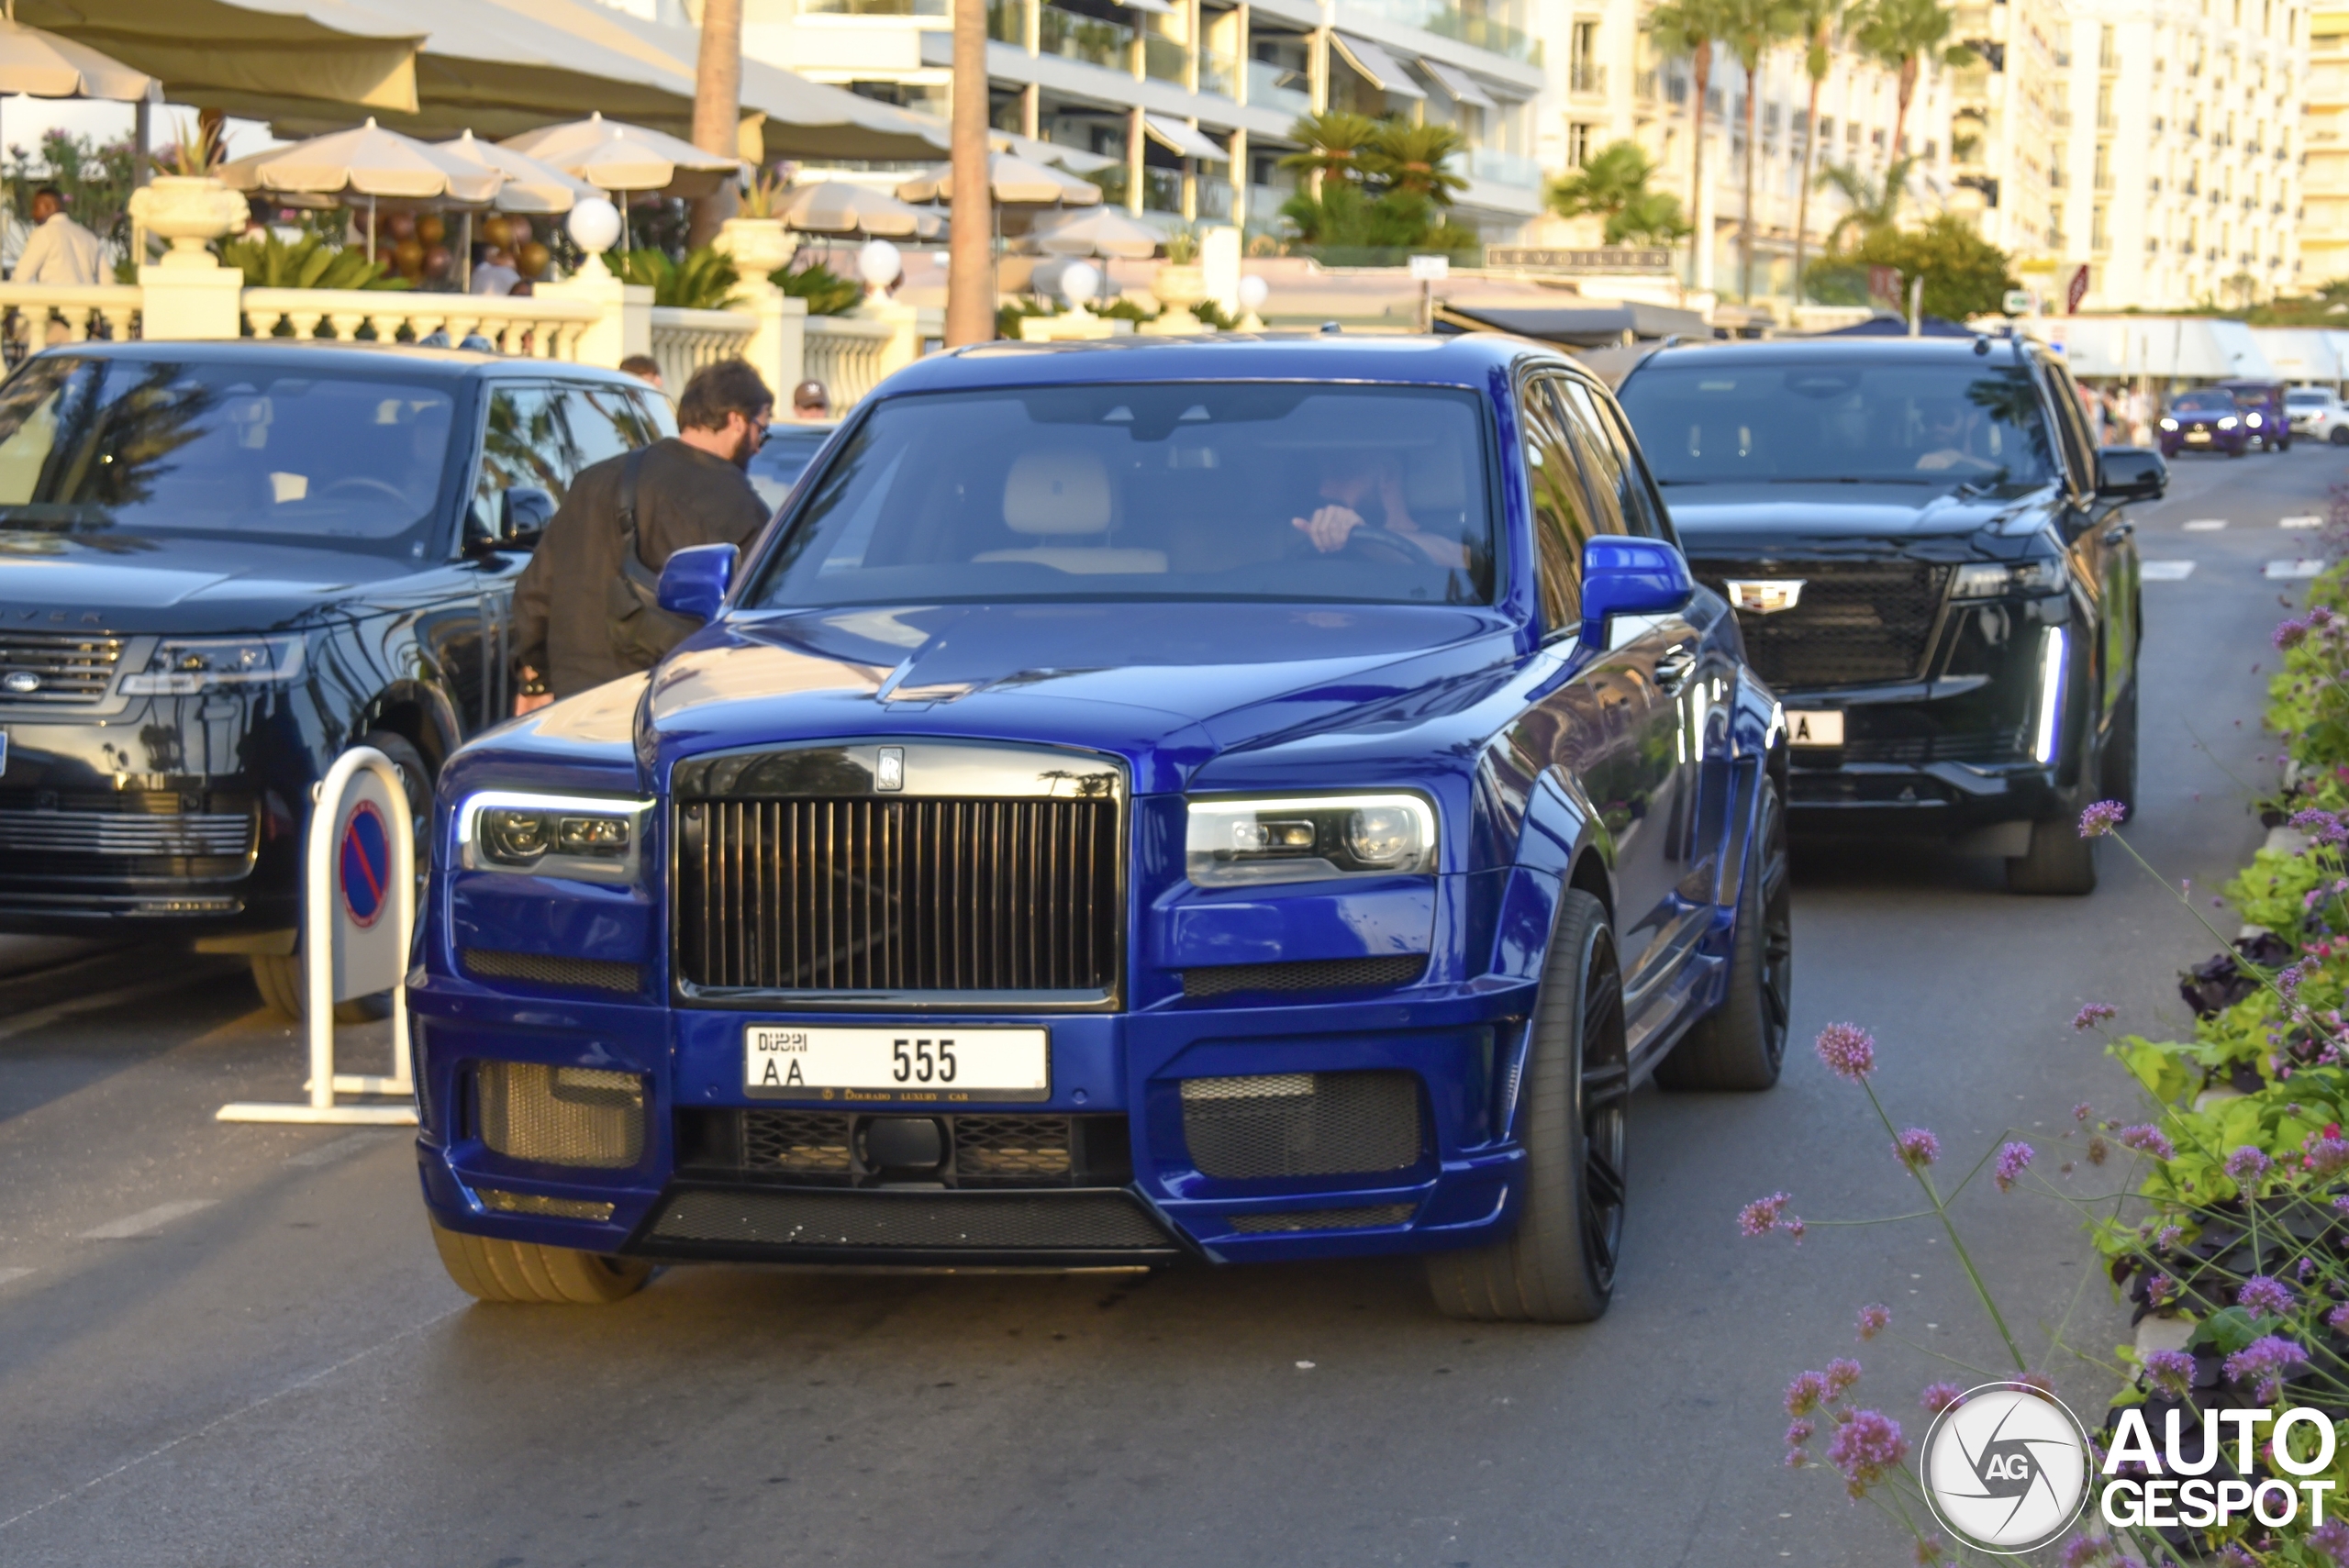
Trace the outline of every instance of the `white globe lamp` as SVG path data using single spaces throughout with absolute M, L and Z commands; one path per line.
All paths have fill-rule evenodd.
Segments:
M 1101 285 L 1102 276 L 1099 269 L 1088 262 L 1079 261 L 1063 268 L 1060 281 L 1061 293 L 1073 309 L 1083 310 L 1089 300 L 1096 296 Z
M 1267 281 L 1260 275 L 1245 274 L 1239 280 L 1236 290 L 1237 300 L 1241 307 L 1241 317 L 1237 325 L 1238 329 L 1250 331 L 1262 330 L 1264 325 L 1256 313 L 1268 298 L 1270 290 Z
M 885 290 L 898 278 L 902 271 L 902 261 L 898 248 L 885 239 L 872 239 L 859 250 L 857 262 L 859 272 L 870 290 L 876 293 Z
M 590 269 L 602 270 L 601 256 L 618 240 L 622 228 L 622 218 L 614 204 L 601 196 L 591 196 L 577 202 L 567 217 L 566 229 L 573 242 L 591 258 Z

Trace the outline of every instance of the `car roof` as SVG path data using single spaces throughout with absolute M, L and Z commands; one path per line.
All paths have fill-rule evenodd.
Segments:
M 1718 340 L 1658 347 L 1631 370 L 1631 376 L 1653 365 L 1712 364 L 1764 361 L 1777 364 L 1878 362 L 1901 363 L 1936 363 L 1988 359 L 1996 362 L 2012 365 L 2018 342 L 2026 355 L 2035 359 L 2043 350 L 2031 340 L 1984 337 L 1976 338 L 1925 337 L 1864 337 Z M 1989 344 L 1987 355 L 1977 352 L 1977 342 Z
M 1571 362 L 1553 347 L 1502 335 L 1476 333 L 1448 337 L 1326 333 L 1254 335 L 1218 333 L 1191 338 L 1119 338 L 1048 345 L 998 340 L 923 359 L 889 378 L 887 395 L 996 387 L 1230 380 L 1321 381 L 1454 386 L 1482 390 L 1520 360 L 1536 359 L 1563 365 Z
M 360 374 L 396 368 L 401 374 L 454 381 L 521 375 L 540 378 L 557 371 L 568 377 L 633 386 L 642 384 L 618 371 L 565 361 L 455 349 L 421 348 L 405 344 L 355 343 L 317 339 L 242 339 L 224 340 L 89 341 L 57 345 L 43 351 L 49 356 L 216 364 L 278 364 Z

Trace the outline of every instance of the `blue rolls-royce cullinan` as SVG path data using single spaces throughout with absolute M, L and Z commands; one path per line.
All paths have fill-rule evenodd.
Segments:
M 1623 1240 L 1625 1110 L 1635 1084 L 1758 1091 L 1778 1076 L 1791 983 L 1782 719 L 1720 598 L 1693 584 L 1627 425 L 1603 385 L 1554 352 L 1515 339 L 1321 337 L 987 347 L 926 359 L 863 401 L 757 546 L 681 550 L 662 576 L 663 605 L 708 622 L 654 671 L 554 705 L 465 746 L 440 776 L 432 872 L 411 984 L 425 1195 L 441 1256 L 459 1284 L 486 1300 L 615 1300 L 665 1260 L 1069 1267 L 1421 1253 L 1438 1303 L 1459 1317 L 1575 1322 L 1605 1310 Z

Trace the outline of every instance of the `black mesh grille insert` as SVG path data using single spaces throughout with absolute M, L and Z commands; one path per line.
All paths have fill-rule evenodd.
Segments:
M 629 992 L 638 992 L 641 986 L 640 966 L 620 962 L 487 950 L 462 950 L 462 962 L 466 973 L 481 978 L 521 980 L 548 985 Z
M 680 801 L 675 947 L 680 977 L 696 986 L 770 990 L 1017 991 L 1106 992 L 1111 988 L 1120 943 L 1119 803 L 1114 799 L 813 799 Z
M 1725 595 L 1727 579 L 1802 579 L 1804 585 L 1795 607 L 1767 615 L 1738 613 L 1750 662 L 1766 682 L 1782 692 L 1920 679 L 1952 569 L 1945 565 L 1903 562 L 1809 562 L 1743 563 L 1704 562 L 1694 567 L 1698 581 Z
M 1181 1080 L 1184 1133 L 1194 1164 L 1204 1175 L 1226 1179 L 1330 1175 L 1396 1171 L 1417 1164 L 1423 1148 L 1419 1083 L 1415 1073 L 1399 1071 L 1366 1071 Z
M 1420 977 L 1429 962 L 1425 955 L 1403 954 L 1355 959 L 1190 968 L 1182 972 L 1183 993 L 1189 997 L 1213 997 L 1245 992 L 1285 992 L 1364 988 L 1390 988 L 1411 984 Z
M 927 1118 L 941 1124 L 945 1160 L 929 1177 L 956 1188 L 1061 1188 L 1120 1184 L 1132 1176 L 1125 1118 L 1119 1115 L 961 1114 Z M 754 1109 L 746 1111 L 682 1112 L 679 1141 L 685 1165 L 805 1184 L 872 1186 L 907 1174 L 878 1169 L 864 1137 L 874 1122 L 897 1119 L 905 1114 Z
M 999 1193 L 802 1192 L 743 1189 L 729 1191 L 690 1191 L 673 1196 L 650 1233 L 651 1240 L 763 1246 L 987 1251 L 1162 1251 L 1171 1247 L 1170 1240 L 1137 1201 L 1122 1192 Z
M 1407 1203 L 1362 1207 L 1244 1215 L 1234 1218 L 1230 1223 L 1235 1231 L 1245 1234 L 1279 1233 L 1315 1230 L 1354 1229 L 1400 1225 L 1410 1219 L 1415 1205 Z
M 766 1111 L 747 1113 L 743 1118 L 744 1166 L 752 1171 L 797 1174 L 851 1174 L 854 1168 L 852 1142 L 854 1117 L 841 1113 Z

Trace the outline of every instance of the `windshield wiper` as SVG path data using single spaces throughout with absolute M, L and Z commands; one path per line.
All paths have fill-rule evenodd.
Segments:
M 2009 471 L 2007 466 L 2000 466 L 1989 473 L 1976 479 L 1959 483 L 1953 494 L 1961 498 L 1972 498 L 1986 494 L 2008 478 Z

